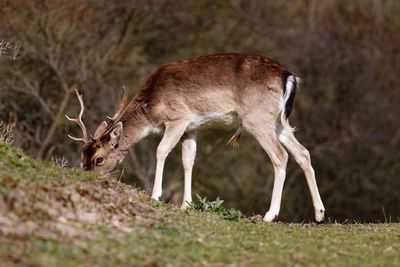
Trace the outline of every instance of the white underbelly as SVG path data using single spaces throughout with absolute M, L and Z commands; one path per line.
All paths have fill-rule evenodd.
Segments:
M 237 128 L 240 123 L 238 116 L 236 112 L 221 113 L 211 112 L 213 113 L 208 113 L 194 116 L 189 124 L 186 129 L 186 131 L 191 131 L 197 129 L 217 128 L 222 129 L 230 129 Z

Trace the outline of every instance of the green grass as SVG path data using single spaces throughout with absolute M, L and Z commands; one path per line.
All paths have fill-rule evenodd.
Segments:
M 319 224 L 253 223 L 245 219 L 237 221 L 224 220 L 219 213 L 193 211 L 182 211 L 171 205 L 161 205 L 151 200 L 144 192 L 118 182 L 102 180 L 88 173 L 83 173 L 78 170 L 56 167 L 49 163 L 37 162 L 16 149 L 0 145 L 0 266 L 219 266 L 223 265 L 246 266 L 400 266 L 400 224 Z

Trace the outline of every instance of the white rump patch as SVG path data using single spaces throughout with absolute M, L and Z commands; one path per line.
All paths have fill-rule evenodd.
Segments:
M 285 104 L 288 100 L 292 92 L 295 85 L 296 79 L 296 77 L 292 75 L 291 75 L 289 76 L 288 76 L 285 87 L 286 88 L 284 98 L 284 99 Z

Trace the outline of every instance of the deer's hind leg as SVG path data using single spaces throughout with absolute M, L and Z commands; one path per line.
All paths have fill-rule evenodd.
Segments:
M 196 154 L 196 133 L 192 132 L 190 133 L 186 133 L 182 138 L 182 160 L 184 172 L 184 194 L 181 209 L 185 209 L 189 206 L 192 201 L 191 184 L 192 186 L 192 172 Z
M 324 219 L 324 215 L 325 209 L 320 196 L 315 177 L 315 173 L 313 168 L 311 164 L 311 160 L 309 151 L 301 144 L 298 141 L 295 137 L 293 132 L 289 129 L 281 128 L 278 132 L 280 142 L 285 146 L 294 157 L 296 161 L 300 166 L 303 169 L 311 195 L 314 208 L 315 212 L 315 218 L 317 222 L 322 222 Z
M 276 134 L 275 128 L 275 124 L 272 125 L 265 120 L 256 120 L 248 119 L 243 121 L 243 125 L 247 131 L 251 133 L 258 141 L 270 158 L 272 162 L 274 170 L 274 182 L 270 207 L 268 211 L 264 216 L 263 221 L 270 222 L 277 218 L 279 213 L 280 209 L 282 194 L 286 173 L 286 169 L 288 158 L 288 154 L 279 141 Z

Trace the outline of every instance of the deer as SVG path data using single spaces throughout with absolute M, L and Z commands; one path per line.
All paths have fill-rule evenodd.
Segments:
M 81 108 L 78 118 L 65 117 L 79 125 L 83 134 L 81 139 L 68 135 L 71 139 L 83 142 L 81 158 L 81 167 L 87 171 L 93 171 L 101 175 L 107 175 L 119 164 L 123 161 L 128 149 L 150 134 L 164 134 L 156 150 L 156 172 L 151 198 L 159 200 L 162 194 L 163 171 L 166 158 L 172 149 L 181 141 L 184 176 L 184 192 L 181 208 L 185 210 L 192 201 L 192 172 L 196 155 L 197 131 L 208 128 L 235 131 L 228 143 L 238 146 L 242 132 L 246 131 L 256 139 L 271 160 L 274 171 L 274 180 L 270 207 L 263 218 L 264 222 L 271 222 L 277 218 L 279 214 L 289 151 L 302 169 L 306 179 L 311 196 L 317 222 L 323 222 L 325 209 L 320 196 L 309 152 L 294 136 L 294 130 L 290 125 L 288 119 L 292 111 L 295 96 L 301 81 L 293 72 L 274 60 L 260 55 L 233 54 L 218 54 L 177 61 L 163 65 L 152 73 L 146 80 L 138 92 L 129 103 L 125 87 L 123 87 L 123 96 L 115 115 L 100 123 L 93 135 L 89 136 L 82 120 L 84 109 L 82 95 L 75 89 Z

